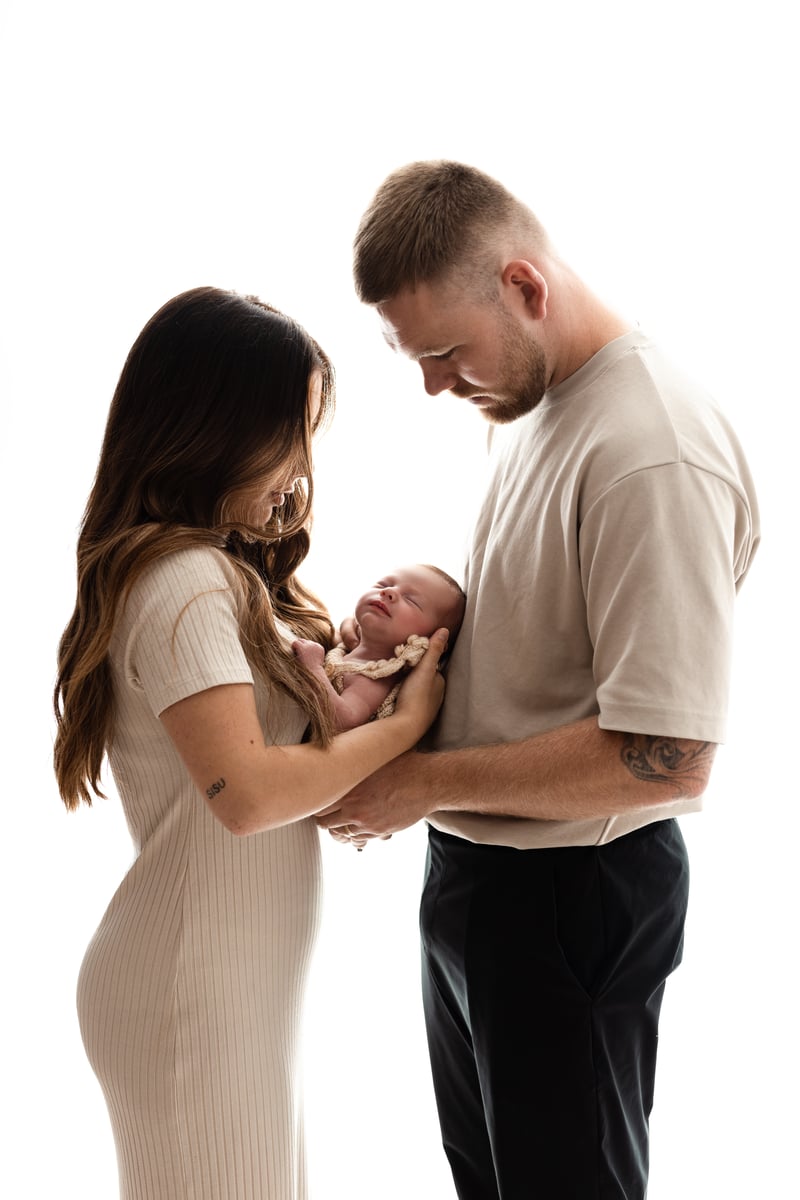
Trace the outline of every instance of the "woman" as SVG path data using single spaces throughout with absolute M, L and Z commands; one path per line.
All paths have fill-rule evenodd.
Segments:
M 317 345 L 295 322 L 254 298 L 202 287 L 171 299 L 147 324 L 129 354 L 112 402 L 96 477 L 78 540 L 78 602 L 59 649 L 55 766 L 61 795 L 70 809 L 98 794 L 102 757 L 107 754 L 138 854 L 87 951 L 79 977 L 78 1008 L 86 1051 L 106 1095 L 117 1147 L 123 1200 L 292 1200 L 306 1196 L 301 1115 L 294 1071 L 299 1016 L 308 961 L 318 921 L 320 860 L 317 828 L 309 818 L 419 739 L 437 712 L 444 687 L 434 668 L 447 636 L 442 631 L 404 689 L 395 716 L 332 738 L 333 722 L 324 687 L 292 654 L 291 641 L 300 636 L 331 646 L 333 629 L 327 615 L 295 577 L 309 546 L 311 436 L 329 418 L 333 403 L 332 367 Z

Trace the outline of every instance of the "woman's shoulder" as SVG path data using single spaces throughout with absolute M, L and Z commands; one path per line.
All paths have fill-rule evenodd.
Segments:
M 163 604 L 169 607 L 186 604 L 198 596 L 211 592 L 229 592 L 236 584 L 236 571 L 227 555 L 222 550 L 209 546 L 190 546 L 166 553 L 145 568 L 132 586 L 126 608 L 135 610 L 146 605 Z
M 115 626 L 109 650 L 112 666 L 121 689 L 146 693 L 154 715 L 183 697 L 222 683 L 252 682 L 253 676 L 241 644 L 237 600 L 230 583 L 235 573 L 223 552 L 212 547 L 190 546 L 163 554 L 143 569 L 133 584 Z

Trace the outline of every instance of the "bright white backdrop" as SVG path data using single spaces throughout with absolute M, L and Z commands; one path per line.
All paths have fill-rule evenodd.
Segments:
M 56 642 L 72 605 L 74 539 L 115 381 L 130 342 L 167 297 L 204 282 L 258 293 L 300 318 L 337 364 L 340 414 L 319 449 L 316 543 L 305 574 L 340 618 L 364 582 L 391 562 L 429 558 L 457 572 L 482 466 L 483 419 L 453 398 L 427 399 L 415 369 L 387 352 L 372 314 L 358 307 L 350 286 L 350 242 L 361 212 L 387 171 L 413 158 L 457 157 L 493 172 L 537 210 L 564 254 L 609 300 L 655 335 L 719 397 L 747 446 L 762 497 L 765 542 L 741 597 L 729 741 L 719 754 L 705 814 L 684 822 L 695 875 L 685 963 L 667 992 L 654 1122 L 652 1200 L 789 1195 L 795 1185 L 793 1141 L 797 1125 L 795 1012 L 797 787 L 793 686 L 798 664 L 789 556 L 796 542 L 787 493 L 796 468 L 798 382 L 791 355 L 797 322 L 796 70 L 785 4 L 715 0 L 491 5 L 412 0 L 391 9 L 361 2 L 287 4 L 4 0 L 0 73 L 3 120 L 2 459 L 7 565 L 3 592 L 2 1083 L 0 1193 L 21 1200 L 58 1196 L 110 1200 L 116 1193 L 113 1147 L 101 1095 L 82 1053 L 74 1012 L 74 981 L 84 947 L 131 856 L 116 798 L 72 817 L 62 812 L 50 772 L 52 726 L 48 709 Z M 326 842 L 327 912 L 308 1003 L 306 1094 L 316 1200 L 449 1200 L 453 1193 L 437 1136 L 418 997 L 416 916 L 425 837 L 418 828 L 357 855 Z

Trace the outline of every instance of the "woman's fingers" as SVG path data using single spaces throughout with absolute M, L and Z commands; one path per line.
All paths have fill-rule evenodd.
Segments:
M 429 640 L 429 645 L 423 657 L 411 673 L 408 682 L 413 680 L 415 675 L 419 680 L 418 686 L 422 686 L 422 679 L 430 686 L 438 670 L 440 660 L 446 649 L 449 635 L 446 627 L 436 631 Z M 439 683 L 443 686 L 443 681 L 439 678 Z M 407 682 L 404 686 L 409 686 Z
M 429 645 L 427 650 L 421 661 L 422 664 L 428 659 L 432 660 L 432 669 L 437 670 L 440 658 L 446 650 L 449 638 L 449 631 L 444 627 L 437 630 L 429 640 Z
M 430 725 L 437 713 L 444 695 L 444 679 L 437 669 L 441 657 L 447 645 L 448 631 L 444 628 L 436 631 L 429 640 L 429 645 L 424 656 L 402 684 L 397 698 L 397 711 L 412 712 L 412 705 L 424 719 L 426 728 Z

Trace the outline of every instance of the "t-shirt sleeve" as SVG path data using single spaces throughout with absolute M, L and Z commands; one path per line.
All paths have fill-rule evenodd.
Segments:
M 681 462 L 636 471 L 610 488 L 590 509 L 581 526 L 581 570 L 586 598 L 600 726 L 604 728 L 717 742 L 724 741 L 730 667 L 734 600 L 738 575 L 749 556 L 748 540 L 752 537 L 748 511 L 734 488 L 712 473 Z
M 149 568 L 135 584 L 126 606 L 124 665 L 125 684 L 143 692 L 154 715 L 188 696 L 222 684 L 253 683 L 253 674 L 241 645 L 234 593 L 231 588 L 230 567 L 223 563 L 219 552 L 199 548 L 168 555 Z

